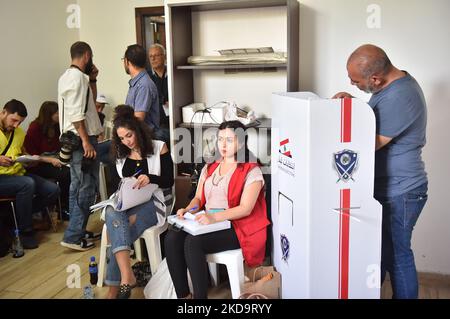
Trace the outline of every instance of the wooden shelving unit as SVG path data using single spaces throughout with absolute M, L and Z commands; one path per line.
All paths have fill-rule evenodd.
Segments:
M 181 108 L 192 103 L 197 102 L 194 98 L 197 72 L 215 72 L 223 70 L 228 78 L 234 73 L 247 72 L 284 72 L 286 84 L 286 91 L 298 91 L 299 85 L 299 4 L 297 0 L 237 0 L 215 1 L 192 1 L 186 2 L 175 0 L 168 0 L 165 7 L 167 42 L 167 63 L 169 87 L 169 108 L 171 121 L 170 125 L 173 137 L 175 128 L 192 129 L 218 127 L 218 125 L 204 124 L 187 124 L 182 122 L 182 112 Z M 193 46 L 194 32 L 200 32 L 193 22 L 194 17 L 213 11 L 219 12 L 224 9 L 226 14 L 233 10 L 247 9 L 251 15 L 253 9 L 268 8 L 281 6 L 286 13 L 286 32 L 282 32 L 287 35 L 286 43 L 287 63 L 215 65 L 187 65 L 187 59 L 195 52 L 199 52 Z M 271 119 L 264 119 L 258 127 L 269 131 L 271 127 Z M 182 176 L 178 169 L 181 165 L 177 165 L 176 178 L 186 181 L 186 177 Z M 242 37 L 242 47 L 247 47 L 246 38 Z M 177 141 L 172 140 L 172 151 Z M 177 162 L 177 154 L 173 153 L 175 162 Z

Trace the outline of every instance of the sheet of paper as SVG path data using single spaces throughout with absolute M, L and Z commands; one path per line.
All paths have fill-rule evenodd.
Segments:
M 90 207 L 90 211 L 92 211 L 103 208 L 109 205 L 110 206 L 115 207 L 115 197 L 113 197 L 95 204 L 91 206 Z
M 170 112 L 169 114 L 169 108 L 168 103 L 166 104 L 164 104 L 163 107 L 164 112 L 166 116 L 169 116 Z
M 137 181 L 137 179 L 133 177 L 134 178 L 122 178 L 121 192 L 119 192 L 123 195 L 119 198 L 117 210 L 118 209 L 122 211 L 141 204 L 151 199 L 153 193 L 159 186 L 155 184 L 149 184 L 144 187 L 139 189 L 137 188 L 133 188 Z
M 190 220 L 195 221 L 195 216 L 198 215 L 205 214 L 205 211 L 203 210 L 197 213 L 193 214 L 189 212 L 186 213 L 182 216 L 186 219 Z
M 123 178 L 120 186 L 120 190 L 116 191 L 110 198 L 106 200 L 93 205 L 90 207 L 90 211 L 102 208 L 106 206 L 112 206 L 115 210 L 120 211 L 124 211 L 144 203 L 151 199 L 153 193 L 159 186 L 155 184 L 149 184 L 139 189 L 137 188 L 133 188 L 137 181 L 137 178 L 127 177 L 127 178 Z
M 174 225 L 178 228 L 184 231 L 193 235 L 199 235 L 203 234 L 222 230 L 231 228 L 231 222 L 228 220 L 211 224 L 205 225 L 200 224 L 194 220 L 184 219 L 179 219 L 177 215 L 172 215 L 168 217 L 168 223 Z
M 40 160 L 40 157 L 37 155 L 23 155 L 18 157 L 17 157 L 15 161 L 21 163 L 28 163 L 38 161 Z

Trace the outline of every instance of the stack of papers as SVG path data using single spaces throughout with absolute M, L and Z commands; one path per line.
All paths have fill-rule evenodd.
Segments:
M 103 208 L 107 206 L 111 206 L 114 210 L 119 211 L 125 211 L 131 208 L 142 204 L 150 200 L 154 192 L 159 186 L 151 183 L 139 189 L 137 188 L 133 188 L 137 181 L 136 177 L 127 177 L 122 179 L 118 190 L 108 199 L 104 201 L 98 203 L 90 207 L 91 212 L 92 211 Z
M 222 230 L 231 228 L 231 224 L 229 220 L 224 221 L 206 225 L 199 224 L 195 219 L 195 215 L 200 214 L 204 214 L 204 211 L 200 211 L 194 215 L 190 213 L 187 213 L 184 215 L 185 219 L 179 219 L 177 215 L 172 215 L 168 217 L 168 223 L 175 226 L 180 229 L 194 236 L 203 234 Z
M 204 216 L 205 212 L 203 211 L 199 211 L 199 212 L 195 214 L 189 213 L 191 212 L 187 212 L 182 216 L 186 219 L 190 220 L 195 221 L 195 217 L 198 215 L 202 215 L 203 214 Z
M 242 54 L 236 54 L 216 56 L 189 56 L 187 63 L 193 65 L 229 65 L 252 64 L 282 64 L 287 63 L 287 53 L 283 52 L 276 52 L 272 53 L 264 53 Z

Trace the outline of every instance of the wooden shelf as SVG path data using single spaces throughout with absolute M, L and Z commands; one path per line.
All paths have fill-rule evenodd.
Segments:
M 177 126 L 179 127 L 191 129 L 196 128 L 205 128 L 203 129 L 211 128 L 215 128 L 219 127 L 219 124 L 215 124 L 205 123 L 202 124 L 198 123 L 181 123 Z M 271 129 L 271 119 L 258 119 L 259 123 L 260 124 L 256 123 L 247 127 L 253 127 L 257 129 L 263 128 L 267 129 Z
M 252 69 L 264 71 L 264 69 L 271 69 L 275 68 L 286 69 L 288 64 L 280 63 L 278 64 L 243 64 L 211 65 L 185 65 L 177 66 L 177 69 L 182 70 L 187 70 L 185 69 L 194 70 L 226 70 Z
M 238 9 L 253 8 L 268 7 L 277 6 L 285 6 L 288 0 L 229 0 L 225 1 L 221 0 L 216 0 L 214 1 L 199 1 L 190 3 L 188 2 L 184 3 L 182 2 L 180 3 L 168 4 L 174 7 L 181 6 L 192 6 L 192 11 L 199 11 L 222 10 Z

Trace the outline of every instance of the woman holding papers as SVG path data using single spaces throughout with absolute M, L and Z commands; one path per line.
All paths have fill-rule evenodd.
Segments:
M 174 182 L 173 173 L 173 163 L 167 147 L 164 142 L 153 140 L 151 130 L 145 123 L 138 120 L 134 115 L 134 110 L 129 106 L 121 105 L 116 108 L 115 112 L 112 147 L 115 151 L 117 171 L 120 177 L 136 177 L 135 188 L 141 188 L 151 183 L 160 186 L 153 194 L 157 197 L 164 199 L 161 189 L 172 187 Z M 110 255 L 105 283 L 110 286 L 108 298 L 128 299 L 131 293 L 131 289 L 136 286 L 136 279 L 131 268 L 130 257 L 130 246 L 149 227 L 164 223 L 165 212 L 152 200 L 124 211 L 115 211 L 109 207 L 106 212 L 106 222 L 108 233 L 108 237 L 111 243 Z
M 248 150 L 244 125 L 237 121 L 230 121 L 220 124 L 217 139 L 217 148 L 219 160 L 211 164 L 205 166 L 201 174 L 195 196 L 186 208 L 178 210 L 177 214 L 181 219 L 186 212 L 194 213 L 204 209 L 207 213 L 198 215 L 194 218 L 201 224 L 209 224 L 227 220 L 231 220 L 232 228 L 195 236 L 182 231 L 169 231 L 165 240 L 165 248 L 169 270 L 178 298 L 207 299 L 208 273 L 206 254 L 241 248 L 246 263 L 251 267 L 261 264 L 265 256 L 266 234 L 266 228 L 270 223 L 267 217 L 263 176 L 255 157 Z M 193 297 L 189 289 L 187 275 L 187 268 L 191 276 L 193 287 Z
M 28 154 L 35 155 L 43 155 L 42 162 L 27 169 L 29 172 L 47 179 L 58 181 L 61 192 L 61 204 L 63 212 L 61 212 L 62 216 L 68 219 L 69 203 L 70 169 L 62 164 L 56 156 L 59 151 L 61 146 L 59 140 L 60 132 L 58 112 L 58 104 L 53 101 L 46 101 L 41 105 L 38 116 L 34 121 L 30 123 L 24 142 L 24 146 Z M 48 154 L 52 156 L 44 156 Z

